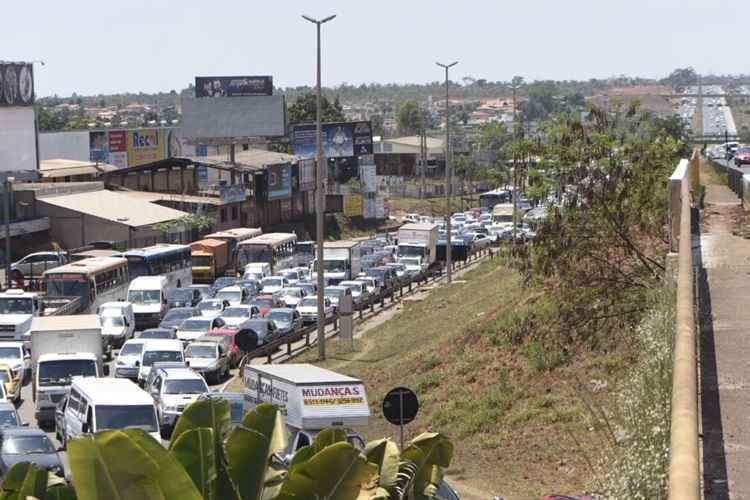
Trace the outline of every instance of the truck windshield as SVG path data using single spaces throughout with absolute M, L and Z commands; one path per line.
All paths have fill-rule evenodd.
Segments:
M 163 392 L 166 394 L 201 394 L 209 391 L 205 383 L 202 379 L 184 379 L 182 380 L 167 380 Z
M 0 298 L 0 314 L 33 314 L 33 300 L 30 298 Z
M 112 429 L 138 428 L 148 432 L 156 432 L 157 428 L 155 414 L 153 406 L 149 405 L 129 405 L 105 406 L 97 405 L 95 411 L 96 427 L 96 431 L 100 431 Z
M 419 259 L 415 258 L 402 258 L 398 260 L 400 264 L 407 265 L 417 266 L 420 264 Z
M 65 385 L 69 385 L 73 376 L 96 376 L 97 374 L 95 361 L 91 360 L 84 360 L 67 359 L 63 360 L 52 360 L 39 363 L 39 386 Z
M 143 355 L 142 362 L 142 366 L 151 366 L 155 362 L 182 362 L 183 360 L 182 353 L 179 351 L 146 351 Z
M 212 263 L 212 257 L 205 255 L 192 255 L 191 259 L 191 263 L 192 267 L 211 267 Z
M 0 359 L 21 359 L 22 355 L 21 354 L 21 349 L 17 347 L 0 347 Z
M 342 273 L 346 271 L 347 265 L 347 261 L 337 260 L 324 260 L 324 272 Z
M 426 246 L 410 245 L 399 245 L 398 252 L 400 256 L 409 256 L 420 257 L 426 255 Z
M 135 290 L 128 293 L 128 301 L 132 303 L 158 303 L 160 300 L 160 290 Z

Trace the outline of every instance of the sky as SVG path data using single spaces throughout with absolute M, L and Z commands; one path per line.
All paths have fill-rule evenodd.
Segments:
M 8 1 L 3 3 L 0 36 L 0 60 L 44 60 L 45 66 L 35 66 L 36 96 L 166 91 L 183 89 L 198 76 L 273 75 L 275 86 L 313 85 L 315 80 L 315 27 L 301 18 L 300 13 L 320 18 L 336 13 L 337 18 L 323 26 L 323 85 L 332 86 L 342 84 L 442 81 L 444 74 L 434 63 L 459 61 L 450 76 L 457 81 L 466 76 L 506 81 L 518 74 L 527 80 L 604 78 L 620 74 L 661 78 L 677 67 L 693 66 L 700 73 L 750 73 L 750 60 L 738 56 L 744 29 L 750 16 L 750 0 L 525 0 L 518 2 L 491 0 L 306 0 L 246 1 L 220 0 L 66 0 Z

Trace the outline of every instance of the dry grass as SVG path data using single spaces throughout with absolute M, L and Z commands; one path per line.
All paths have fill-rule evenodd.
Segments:
M 714 184 L 723 185 L 727 185 L 727 174 L 719 171 L 713 167 L 710 161 L 704 158 L 701 158 L 700 167 L 700 182 L 704 185 Z
M 413 198 L 390 198 L 391 214 L 400 213 L 417 213 L 432 216 L 444 216 L 448 212 L 446 198 L 429 198 L 425 199 Z M 472 196 L 454 197 L 451 205 L 452 209 L 450 213 L 479 206 L 479 199 L 477 194 Z

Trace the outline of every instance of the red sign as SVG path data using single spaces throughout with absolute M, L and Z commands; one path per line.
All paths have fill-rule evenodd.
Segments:
M 127 152 L 127 132 L 123 130 L 119 130 L 117 131 L 109 131 L 109 152 Z

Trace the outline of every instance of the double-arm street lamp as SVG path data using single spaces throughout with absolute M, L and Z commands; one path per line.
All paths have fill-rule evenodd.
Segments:
M 445 157 L 446 179 L 447 210 L 446 221 L 446 260 L 447 280 L 448 284 L 452 282 L 452 240 L 451 236 L 452 192 L 452 170 L 450 164 L 450 121 L 449 98 L 449 69 L 457 64 L 458 61 L 448 64 L 444 64 L 437 62 L 436 64 L 445 70 L 445 89 L 446 93 L 445 102 Z

